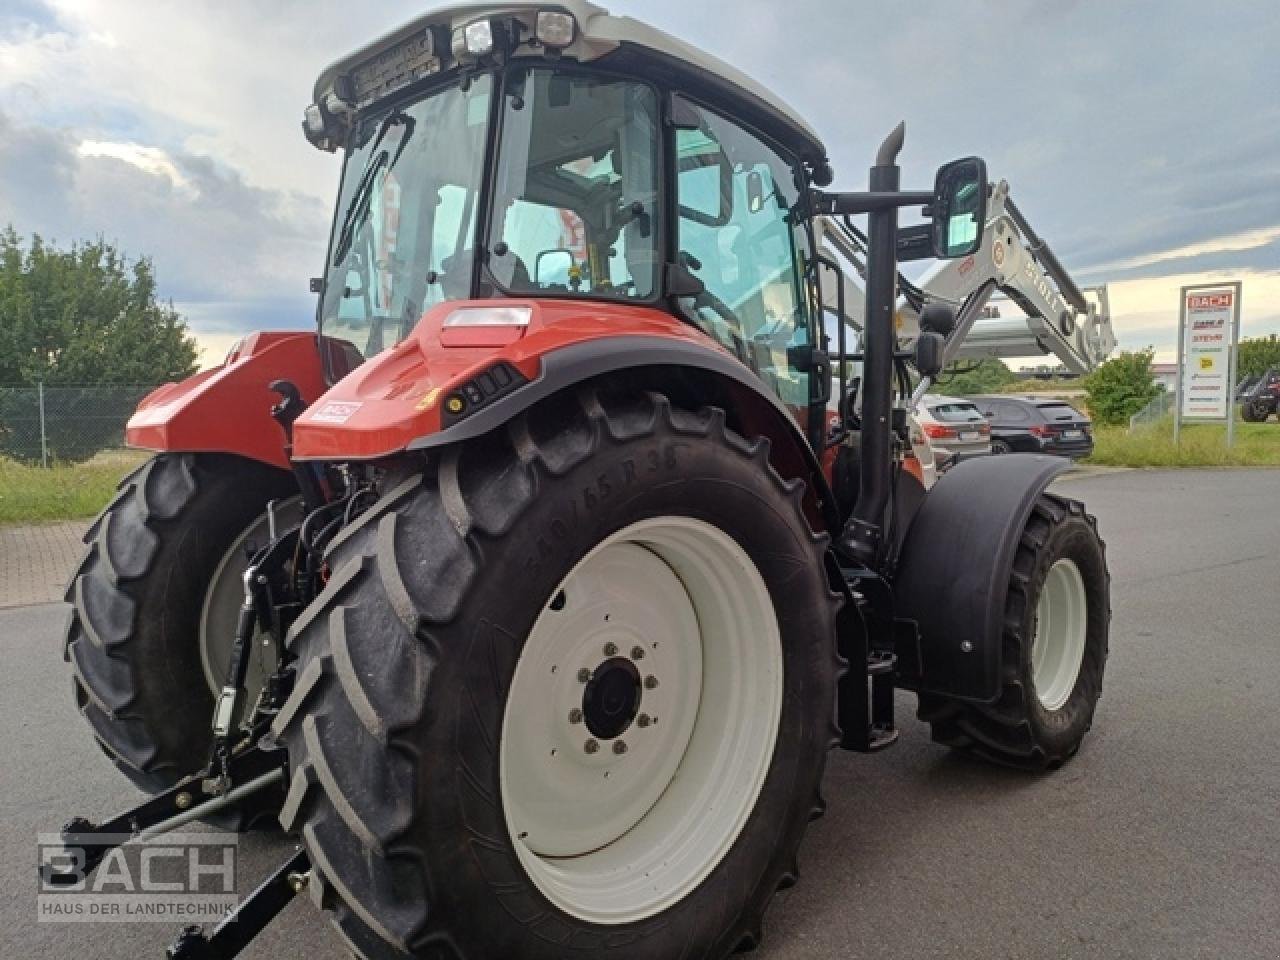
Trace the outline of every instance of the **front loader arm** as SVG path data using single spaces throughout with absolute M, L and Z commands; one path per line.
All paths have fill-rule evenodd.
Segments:
M 1082 291 L 1045 242 L 1034 232 L 1009 195 L 1008 182 L 1000 181 L 993 189 L 988 208 L 988 225 L 981 249 L 971 257 L 942 263 L 928 274 L 921 283 L 927 298 L 963 306 L 956 331 L 947 344 L 946 360 L 1053 355 L 1072 373 L 1085 374 L 1100 364 L 1117 345 L 1112 329 L 1106 286 Z M 1019 307 L 1026 316 L 987 316 L 983 309 L 997 290 Z M 915 321 L 919 318 L 909 306 L 904 312 Z
M 1116 348 L 1106 286 L 1081 290 L 1048 246 L 1032 229 L 1009 195 L 1008 183 L 1002 180 L 993 187 L 988 206 L 987 227 L 980 250 L 967 258 L 938 262 L 918 284 L 924 303 L 939 301 L 957 308 L 957 327 L 945 345 L 945 360 L 1054 355 L 1068 371 L 1081 375 L 1097 367 Z M 834 311 L 838 286 L 844 287 L 845 321 L 858 331 L 864 328 L 861 282 L 865 273 L 865 250 L 843 225 L 829 217 L 816 217 L 815 234 L 819 246 L 832 259 L 849 265 L 853 272 L 824 271 L 824 307 Z M 898 339 L 907 346 L 919 331 L 919 312 L 909 298 L 900 298 L 897 311 Z M 985 309 L 998 292 L 1022 310 L 1025 316 L 998 316 Z

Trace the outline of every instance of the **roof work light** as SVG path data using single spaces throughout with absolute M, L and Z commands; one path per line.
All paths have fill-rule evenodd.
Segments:
M 575 38 L 576 23 L 572 14 L 560 11 L 545 10 L 537 13 L 535 24 L 535 36 L 545 47 L 562 48 L 571 44 Z

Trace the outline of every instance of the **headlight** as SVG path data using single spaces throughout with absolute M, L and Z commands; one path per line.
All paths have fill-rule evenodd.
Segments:
M 341 77 L 341 83 L 335 83 L 335 89 L 327 93 L 324 102 L 324 107 L 331 116 L 344 116 L 355 112 L 355 106 L 350 96 L 351 82 L 347 77 Z
M 452 36 L 451 47 L 455 59 L 476 58 L 490 54 L 494 48 L 494 35 L 492 23 L 487 18 L 467 24 L 455 30 Z
M 541 11 L 537 13 L 535 25 L 535 34 L 538 40 L 548 48 L 562 48 L 571 44 L 574 39 L 576 27 L 575 19 L 571 14 L 559 11 Z
M 325 118 L 319 105 L 311 104 L 305 108 L 303 125 L 306 132 L 311 138 L 317 138 L 323 136 L 326 131 Z

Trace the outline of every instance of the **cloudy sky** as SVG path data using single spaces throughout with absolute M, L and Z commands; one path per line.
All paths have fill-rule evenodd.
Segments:
M 1121 2 L 1114 0 L 919 0 L 913 3 L 726 0 L 612 0 L 611 9 L 647 19 L 746 69 L 789 100 L 826 138 L 841 189 L 864 188 L 866 164 L 885 131 L 902 118 L 908 123 L 904 184 L 926 187 L 938 162 L 970 152 L 986 156 L 992 176 L 1008 179 L 1021 209 L 1083 284 L 1110 282 L 1116 327 L 1123 348 L 1153 345 L 1167 359 L 1174 348 L 1179 285 L 1229 277 L 1244 279 L 1244 334 L 1280 332 L 1280 7 L 1263 0 Z M 0 0 L 0 222 L 62 242 L 102 235 L 155 260 L 163 292 L 188 316 L 211 361 L 244 329 L 310 326 L 315 308 L 306 279 L 320 269 L 339 162 L 305 143 L 298 124 L 315 76 L 332 59 L 427 8 L 426 3 L 277 0 Z

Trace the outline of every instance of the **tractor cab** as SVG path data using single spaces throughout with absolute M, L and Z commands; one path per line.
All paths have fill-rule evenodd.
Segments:
M 318 148 L 343 152 L 343 171 L 317 311 L 320 330 L 373 357 L 407 337 L 431 309 L 452 301 L 559 300 L 662 311 L 697 328 L 758 374 L 802 423 L 826 398 L 812 376 L 805 348 L 815 342 L 813 247 L 808 192 L 815 169 L 825 174 L 825 149 L 801 119 L 738 71 L 649 27 L 582 3 L 547 6 L 509 3 L 433 14 L 333 65 L 322 74 L 303 126 Z M 504 326 L 512 314 L 491 310 L 454 312 L 444 324 Z

